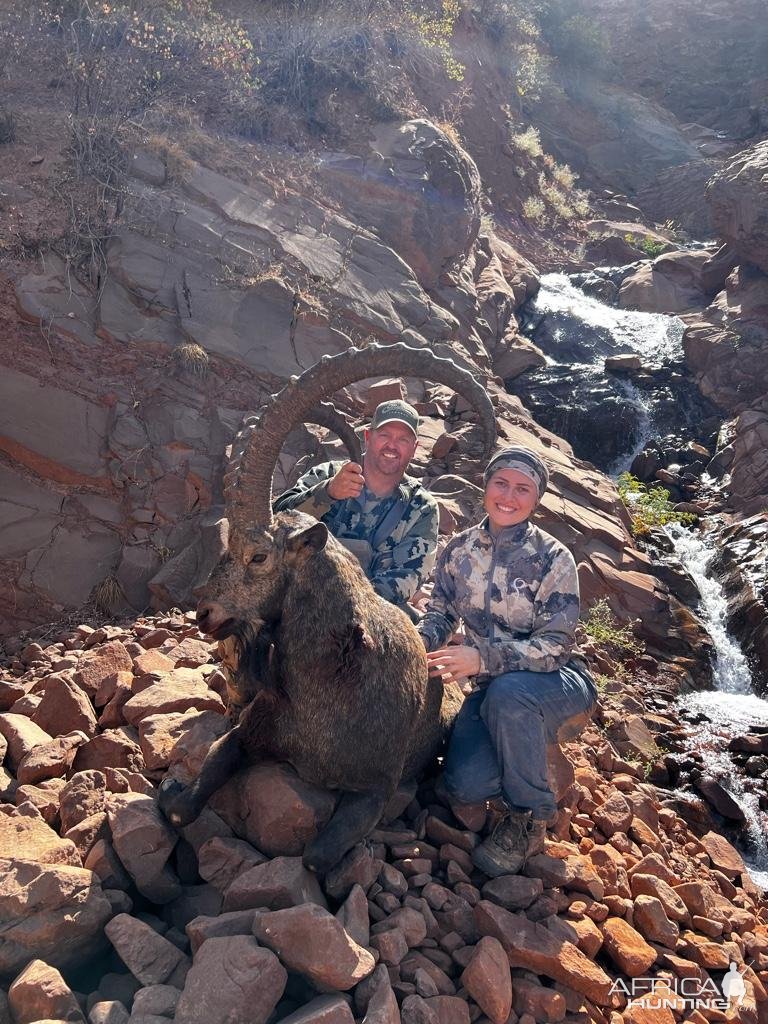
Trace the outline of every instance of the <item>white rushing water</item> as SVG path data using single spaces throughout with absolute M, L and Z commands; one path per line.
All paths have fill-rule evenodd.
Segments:
M 588 296 L 569 280 L 565 274 L 551 273 L 542 276 L 540 290 L 535 299 L 535 310 L 544 313 L 565 313 L 576 317 L 588 326 L 609 330 L 619 346 L 627 347 L 641 356 L 645 362 L 655 362 L 680 356 L 684 324 L 678 318 L 663 314 L 656 314 L 618 309 L 607 305 L 596 298 Z M 605 356 L 597 356 L 595 361 L 601 365 Z
M 745 815 L 747 842 L 745 861 L 755 882 L 768 890 L 768 819 L 760 808 L 757 796 L 747 788 L 726 747 L 731 737 L 748 733 L 751 727 L 768 727 L 768 702 L 752 693 L 751 672 L 745 655 L 727 629 L 727 602 L 720 583 L 707 573 L 715 553 L 706 535 L 672 523 L 666 529 L 681 562 L 694 579 L 701 595 L 699 614 L 713 641 L 716 657 L 713 674 L 716 690 L 687 694 L 677 704 L 686 719 L 702 715 L 702 720 L 690 729 L 690 737 L 703 759 L 703 767 L 728 791 Z

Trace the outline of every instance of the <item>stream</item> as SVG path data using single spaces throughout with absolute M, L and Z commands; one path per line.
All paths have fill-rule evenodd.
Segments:
M 546 355 L 547 365 L 507 383 L 508 390 L 521 396 L 537 421 L 567 439 L 578 456 L 589 460 L 614 478 L 634 465 L 646 448 L 666 443 L 681 447 L 710 440 L 719 426 L 713 408 L 699 395 L 684 366 L 682 347 L 683 324 L 677 317 L 616 309 L 586 294 L 565 274 L 543 275 L 539 292 L 523 312 L 522 328 Z M 673 524 L 665 528 L 675 557 L 694 581 L 701 597 L 695 610 L 712 638 L 715 652 L 714 690 L 688 694 L 678 700 L 675 712 L 687 727 L 687 747 L 701 758 L 701 769 L 716 780 L 737 803 L 745 819 L 736 842 L 755 883 L 768 889 L 768 819 L 748 781 L 727 748 L 732 737 L 768 729 L 768 702 L 756 696 L 747 658 L 726 627 L 727 605 L 721 584 L 708 570 L 716 552 L 704 518 L 697 529 Z M 609 372 L 605 358 L 639 356 L 639 360 L 624 360 L 629 372 Z M 693 494 L 701 480 L 704 465 L 687 467 L 695 471 L 686 485 Z M 693 799 L 692 791 L 675 790 L 677 799 Z M 688 500 L 690 494 L 678 493 L 675 500 Z

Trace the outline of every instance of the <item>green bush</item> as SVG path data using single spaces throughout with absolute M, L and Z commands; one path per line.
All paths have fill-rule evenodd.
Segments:
M 639 654 L 643 652 L 644 646 L 634 635 L 629 625 L 622 626 L 615 617 L 606 598 L 602 598 L 588 609 L 587 615 L 581 624 L 586 635 L 597 644 L 604 647 L 618 649 L 630 654 Z
M 642 251 L 651 258 L 655 258 L 663 253 L 666 248 L 666 243 L 662 241 L 657 241 L 647 236 L 643 237 L 638 236 L 631 233 L 626 233 L 623 239 L 630 245 Z
M 619 476 L 617 486 L 620 497 L 630 513 L 632 521 L 632 531 L 635 536 L 647 535 L 653 527 L 674 523 L 686 525 L 696 521 L 696 516 L 691 513 L 675 511 L 668 490 L 660 485 L 651 487 L 642 482 L 627 471 Z

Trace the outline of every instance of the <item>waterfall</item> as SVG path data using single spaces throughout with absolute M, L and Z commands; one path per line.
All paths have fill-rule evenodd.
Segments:
M 533 306 L 536 312 L 551 316 L 554 320 L 563 315 L 576 318 L 589 327 L 610 332 L 615 352 L 633 352 L 639 354 L 645 362 L 660 362 L 681 357 L 684 325 L 678 318 L 664 314 L 647 313 L 614 308 L 586 294 L 573 284 L 565 274 L 552 273 L 543 275 Z M 602 354 L 596 353 L 595 362 L 602 366 Z
M 746 851 L 745 861 L 755 882 L 768 889 L 768 828 L 756 794 L 748 790 L 727 749 L 728 741 L 735 735 L 748 733 L 752 727 L 768 727 L 768 703 L 753 694 L 750 668 L 742 650 L 727 630 L 727 603 L 721 584 L 707 572 L 716 552 L 706 534 L 675 524 L 670 524 L 665 529 L 683 566 L 693 578 L 701 595 L 699 614 L 712 638 L 716 654 L 714 673 L 715 691 L 687 694 L 678 701 L 678 711 L 683 718 L 696 721 L 696 732 L 691 736 L 703 760 L 703 767 L 728 791 L 745 815 Z

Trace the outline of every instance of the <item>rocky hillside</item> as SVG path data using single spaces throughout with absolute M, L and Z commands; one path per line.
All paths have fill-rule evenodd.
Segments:
M 168 773 L 187 781 L 195 775 L 211 744 L 227 727 L 215 649 L 198 634 L 191 614 L 138 619 L 127 628 L 80 626 L 26 647 L 0 682 L 0 847 L 0 979 L 0 1020 L 105 1024 L 280 1022 L 284 1024 L 486 1024 L 637 1024 L 736 1020 L 757 1024 L 768 1012 L 768 908 L 735 849 L 713 828 L 711 813 L 657 786 L 691 760 L 679 753 L 682 730 L 669 711 L 677 680 L 646 658 L 631 664 L 635 685 L 607 688 L 595 721 L 567 756 L 551 748 L 561 810 L 545 852 L 530 859 L 522 874 L 488 880 L 469 859 L 486 817 L 485 807 L 451 806 L 436 779 L 395 796 L 378 828 L 321 881 L 301 865 L 302 845 L 331 814 L 334 797 L 303 782 L 287 766 L 263 764 L 246 770 L 219 791 L 197 822 L 176 833 L 156 807 L 157 784 Z M 720 982 L 733 962 L 744 979 L 745 996 L 738 1006 L 723 999 Z M 726 795 L 709 785 L 708 798 L 721 808 Z M 588 653 L 615 673 L 601 649 Z

